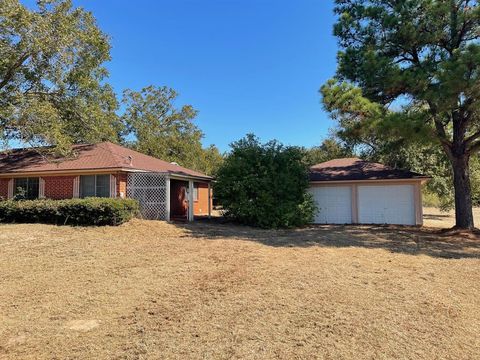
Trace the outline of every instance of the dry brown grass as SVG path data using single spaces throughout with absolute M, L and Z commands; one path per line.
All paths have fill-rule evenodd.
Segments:
M 117 228 L 77 228 L 42 225 L 1 225 L 0 231 L 0 359 L 104 359 L 171 358 L 176 359 L 271 358 L 288 359 L 313 358 L 336 359 L 478 359 L 480 323 L 480 240 L 473 237 L 449 237 L 431 230 L 387 227 L 317 227 L 288 231 L 267 231 L 203 222 L 190 225 L 178 225 L 136 220 Z
M 430 207 L 424 207 L 423 211 L 424 213 L 424 226 L 430 227 L 449 228 L 455 226 L 455 214 L 453 210 L 446 212 L 441 212 L 438 208 Z M 480 208 L 473 208 L 473 210 L 475 225 L 480 229 Z

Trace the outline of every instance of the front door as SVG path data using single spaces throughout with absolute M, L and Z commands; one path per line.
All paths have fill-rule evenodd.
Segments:
M 170 201 L 171 215 L 174 217 L 187 217 L 188 211 L 188 197 L 187 192 L 188 186 L 188 182 L 175 180 L 171 180 L 171 192 Z

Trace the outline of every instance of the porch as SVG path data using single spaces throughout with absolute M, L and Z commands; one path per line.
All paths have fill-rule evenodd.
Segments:
M 141 172 L 137 173 L 129 173 L 127 179 L 127 197 L 139 200 L 141 217 L 145 219 L 155 220 L 178 221 L 193 221 L 195 216 L 211 216 L 212 201 L 210 181 L 163 173 Z

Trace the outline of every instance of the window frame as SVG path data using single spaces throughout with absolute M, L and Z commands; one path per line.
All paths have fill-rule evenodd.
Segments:
M 22 177 L 18 178 L 13 178 L 14 182 L 13 197 L 15 198 L 18 194 L 18 189 L 19 187 L 23 188 L 23 186 L 17 186 L 17 181 L 22 180 L 22 181 L 26 181 L 25 184 L 25 199 L 27 200 L 31 200 L 38 199 L 40 195 L 40 177 Z M 32 180 L 36 180 L 37 183 L 36 188 L 36 196 L 29 196 L 30 190 L 32 190 L 30 183 Z
M 92 174 L 90 175 L 80 175 L 79 184 L 79 198 L 94 197 L 104 198 L 108 198 L 111 197 L 111 174 Z M 93 177 L 94 181 L 93 182 L 93 195 L 84 196 L 83 192 L 82 179 L 84 179 L 87 177 Z M 103 187 L 107 190 L 106 195 L 104 196 L 99 196 L 98 193 L 97 177 L 100 177 L 98 176 L 103 176 L 107 177 L 108 181 L 107 180 L 107 185 Z

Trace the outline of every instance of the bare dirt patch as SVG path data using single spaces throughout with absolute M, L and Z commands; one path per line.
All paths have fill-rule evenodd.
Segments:
M 174 359 L 237 358 L 257 359 L 346 358 L 471 359 L 477 357 L 480 344 L 480 240 L 472 236 L 447 236 L 435 230 L 397 227 L 343 226 L 323 226 L 287 231 L 269 231 L 205 222 L 179 225 L 136 220 L 116 228 L 78 228 L 43 225 L 1 225 L 0 231 L 0 359 L 96 358 L 105 359 L 170 358 Z M 99 323 L 85 331 L 71 330 L 72 320 L 94 320 Z
M 71 320 L 73 321 L 69 321 L 66 325 L 70 330 L 81 331 L 89 331 L 95 328 L 100 325 L 99 321 L 95 320 Z

